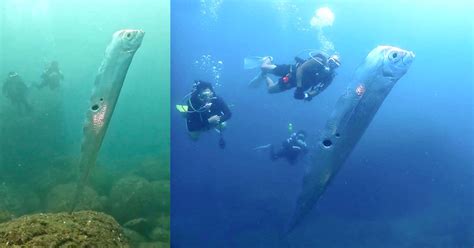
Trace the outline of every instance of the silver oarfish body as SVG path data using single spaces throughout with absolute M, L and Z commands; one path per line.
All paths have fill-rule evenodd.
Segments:
M 98 71 L 95 81 L 92 96 L 86 114 L 86 119 L 83 130 L 83 140 L 81 150 L 80 168 L 83 170 L 83 174 L 78 184 L 78 188 L 73 203 L 71 211 L 75 208 L 78 202 L 81 197 L 82 191 L 89 175 L 96 161 L 101 145 L 109 124 L 124 81 L 129 67 L 136 52 L 140 46 L 145 33 L 140 30 L 120 30 L 113 34 L 112 40 L 106 49 L 102 63 Z
M 310 211 L 344 163 L 370 123 L 380 106 L 395 84 L 408 70 L 415 56 L 413 52 L 390 46 L 378 46 L 369 53 L 364 62 L 357 70 L 352 81 L 347 90 L 339 99 L 322 133 L 309 168 L 304 177 L 302 190 L 297 200 L 295 211 L 287 231 L 291 232 Z

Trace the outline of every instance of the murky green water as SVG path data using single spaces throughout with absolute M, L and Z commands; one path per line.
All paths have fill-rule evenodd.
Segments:
M 82 128 L 95 77 L 106 47 L 115 31 L 126 28 L 141 29 L 146 32 L 142 45 L 136 54 L 129 70 L 95 168 L 85 192 L 85 199 L 79 208 L 101 211 L 111 215 L 137 239 L 147 243 L 156 242 L 169 243 L 169 49 L 168 45 L 169 33 L 166 29 L 169 24 L 169 4 L 158 1 L 141 1 L 123 0 L 109 1 L 5 0 L 0 5 L 0 86 L 4 86 L 10 72 L 17 72 L 27 87 L 25 95 L 16 100 L 3 91 L 0 100 L 0 222 L 31 213 L 67 211 L 79 174 L 78 162 L 82 137 Z M 57 89 L 37 86 L 42 82 L 41 75 L 52 61 L 57 61 L 64 78 Z M 29 108 L 22 107 L 17 101 L 25 101 Z

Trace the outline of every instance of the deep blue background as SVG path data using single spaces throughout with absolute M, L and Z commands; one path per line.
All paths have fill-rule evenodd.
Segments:
M 300 0 L 284 5 L 285 1 L 222 1 L 217 19 L 202 14 L 203 7 L 196 1 L 172 1 L 171 40 L 172 106 L 180 103 L 183 96 L 190 91 L 194 79 L 214 80 L 211 75 L 205 75 L 193 65 L 200 56 L 208 54 L 224 63 L 219 87 L 215 90 L 230 104 L 234 115 L 225 133 L 227 147 L 224 151 L 217 147 L 218 136 L 213 132 L 204 135 L 196 142 L 188 140 L 183 117 L 176 111 L 172 110 L 172 163 L 172 244 L 176 247 L 276 247 L 290 244 L 294 247 L 448 247 L 472 247 L 474 234 L 473 150 L 474 146 L 473 30 L 472 5 L 469 1 L 427 2 L 393 1 L 375 4 L 370 1 L 332 1 L 328 4 Z M 252 151 L 253 147 L 268 143 L 278 143 L 288 135 L 287 126 L 290 121 L 296 129 L 306 129 L 310 134 L 312 143 L 316 140 L 336 101 L 348 84 L 352 74 L 371 49 L 378 45 L 392 45 L 414 51 L 417 57 L 408 72 L 395 86 L 350 157 L 308 219 L 287 239 L 277 237 L 288 221 L 301 186 L 305 162 L 292 167 L 283 161 L 272 163 L 266 153 Z M 331 40 L 342 57 L 342 65 L 334 82 L 326 91 L 309 103 L 294 101 L 291 92 L 268 96 L 263 88 L 250 91 L 246 83 L 258 72 L 243 70 L 243 57 L 254 55 L 272 55 L 278 63 L 291 63 L 294 56 L 302 50 L 319 46 L 316 30 L 310 29 L 309 21 L 315 9 L 326 5 L 336 14 L 334 25 L 325 29 L 325 35 Z M 287 7 L 282 11 L 275 8 L 277 3 Z M 302 24 L 296 24 L 299 16 Z

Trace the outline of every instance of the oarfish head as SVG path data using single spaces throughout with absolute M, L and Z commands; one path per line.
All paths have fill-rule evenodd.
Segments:
M 121 30 L 116 32 L 113 36 L 115 40 L 119 41 L 121 47 L 123 51 L 128 52 L 135 52 L 140 46 L 142 42 L 145 32 L 141 30 L 124 29 L 126 30 Z
M 371 52 L 371 54 L 375 52 L 381 61 L 382 71 L 384 77 L 388 77 L 395 81 L 402 77 L 407 71 L 415 57 L 415 55 L 413 52 L 402 49 L 396 47 L 388 46 L 379 46 Z

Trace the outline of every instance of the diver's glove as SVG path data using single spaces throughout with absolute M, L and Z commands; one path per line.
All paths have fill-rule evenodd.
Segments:
M 299 87 L 297 87 L 294 93 L 294 98 L 297 99 L 301 100 L 305 99 L 305 96 L 306 94 L 303 88 Z

